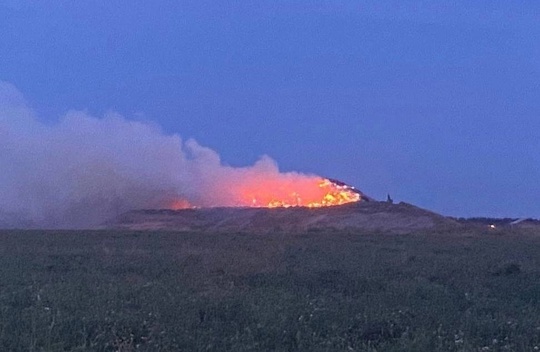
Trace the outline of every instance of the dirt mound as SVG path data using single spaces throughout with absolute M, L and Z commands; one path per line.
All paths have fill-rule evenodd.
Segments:
M 108 227 L 137 230 L 209 231 L 272 232 L 276 231 L 301 232 L 313 230 L 336 229 L 358 229 L 370 231 L 378 231 L 394 233 L 409 233 L 414 231 L 457 226 L 457 222 L 432 212 L 405 203 L 393 204 L 382 202 L 362 202 L 340 206 L 321 208 L 276 208 L 272 209 L 262 208 L 218 208 L 171 210 L 142 210 L 129 212 L 122 215 Z

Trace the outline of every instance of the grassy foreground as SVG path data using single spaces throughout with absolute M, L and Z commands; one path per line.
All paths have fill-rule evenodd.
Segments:
M 317 232 L 301 235 L 214 234 L 104 231 L 88 232 L 2 231 L 0 235 L 0 351 L 534 351 L 540 349 L 540 236 L 511 233 L 423 234 L 400 236 L 348 233 Z

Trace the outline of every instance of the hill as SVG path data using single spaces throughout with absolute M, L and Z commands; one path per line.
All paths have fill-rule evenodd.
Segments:
M 301 207 L 289 208 L 212 208 L 176 210 L 141 210 L 125 213 L 106 226 L 119 229 L 142 230 L 150 230 L 248 232 L 262 233 L 279 231 L 290 232 L 300 232 L 330 229 L 349 229 L 395 233 L 399 234 L 444 227 L 451 227 L 458 226 L 457 222 L 438 214 L 404 203 L 395 204 L 371 201 L 373 202 L 362 202 L 340 206 L 320 208 L 305 208 Z

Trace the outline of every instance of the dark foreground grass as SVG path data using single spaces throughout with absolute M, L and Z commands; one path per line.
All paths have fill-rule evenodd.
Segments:
M 301 235 L 273 234 L 268 235 L 129 232 L 42 232 L 0 231 L 0 351 L 536 351 L 540 345 L 540 239 L 530 234 L 424 234 L 400 236 L 324 232 Z

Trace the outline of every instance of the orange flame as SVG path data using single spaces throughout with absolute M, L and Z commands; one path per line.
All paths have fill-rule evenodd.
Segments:
M 349 203 L 358 202 L 362 200 L 362 195 L 353 187 L 331 181 L 332 180 L 315 177 L 306 177 L 285 182 L 281 179 L 270 178 L 262 180 L 258 178 L 256 182 L 245 182 L 238 184 L 233 184 L 222 191 L 227 197 L 226 201 L 218 200 L 209 206 L 228 206 L 251 207 L 269 208 L 288 207 L 304 207 L 315 208 L 342 205 Z M 176 210 L 188 208 L 193 208 L 197 207 L 184 200 L 177 200 L 169 207 Z
M 344 185 L 339 185 L 327 179 L 320 179 L 314 184 L 304 186 L 301 192 L 294 191 L 284 195 L 280 198 L 276 197 L 270 193 L 258 192 L 258 194 L 252 198 L 252 207 L 266 207 L 270 208 L 285 207 L 305 207 L 314 208 L 341 205 L 360 201 L 361 197 L 360 193 L 356 191 L 352 187 Z
M 187 200 L 183 199 L 177 199 L 172 202 L 169 207 L 170 209 L 175 210 L 187 209 L 194 208 Z

